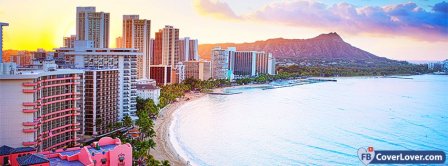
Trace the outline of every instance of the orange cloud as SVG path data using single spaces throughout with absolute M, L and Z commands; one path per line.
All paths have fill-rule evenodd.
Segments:
M 240 17 L 236 15 L 227 3 L 221 2 L 218 0 L 213 1 L 209 0 L 194 0 L 194 4 L 195 8 L 199 13 L 199 14 L 209 16 L 216 17 L 222 19 L 240 19 Z

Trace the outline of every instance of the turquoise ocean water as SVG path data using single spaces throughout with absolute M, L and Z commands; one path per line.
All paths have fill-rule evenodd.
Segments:
M 448 76 L 421 75 L 405 77 L 413 79 L 383 78 L 368 77 L 364 78 L 337 78 L 337 82 L 325 82 L 275 89 L 263 90 L 259 88 L 251 88 L 229 89 L 228 92 L 244 92 L 236 95 L 210 95 L 186 104 L 175 113 L 170 129 L 170 139 L 178 153 L 193 165 L 351 165 L 362 165 L 357 156 L 357 148 L 371 146 L 378 150 L 443 150 L 448 153 Z

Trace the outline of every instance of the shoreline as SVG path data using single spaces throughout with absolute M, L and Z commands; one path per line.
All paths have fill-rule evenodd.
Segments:
M 177 101 L 166 106 L 165 108 L 161 109 L 157 118 L 154 122 L 154 128 L 156 132 L 156 136 L 154 140 L 156 144 L 155 148 L 150 150 L 150 154 L 154 156 L 155 159 L 160 160 L 168 160 L 172 166 L 178 166 L 191 165 L 189 161 L 188 161 L 178 154 L 171 142 L 169 134 L 171 124 L 173 119 L 173 115 L 180 107 L 189 102 L 194 101 L 203 97 L 210 94 L 201 92 L 202 93 L 187 92 L 185 96 L 181 98 Z M 253 88 L 265 86 L 268 84 L 248 84 L 246 85 L 239 85 L 226 87 L 216 88 L 211 91 L 214 93 L 223 93 L 225 89 L 231 88 L 253 87 Z
M 172 166 L 178 166 L 189 165 L 189 162 L 187 161 L 178 154 L 171 142 L 170 139 L 169 133 L 174 114 L 180 107 L 187 103 L 201 98 L 207 95 L 206 93 L 196 93 L 190 92 L 185 94 L 180 100 L 170 104 L 165 107 L 166 108 L 161 109 L 157 119 L 155 121 L 154 128 L 156 132 L 156 136 L 154 140 L 156 144 L 156 147 L 150 151 L 150 154 L 154 156 L 155 159 L 160 160 L 168 160 Z
M 154 128 L 156 132 L 156 136 L 154 140 L 156 144 L 155 148 L 150 150 L 150 154 L 154 156 L 155 159 L 160 160 L 168 160 L 172 166 L 179 166 L 190 165 L 188 161 L 187 161 L 181 156 L 178 153 L 175 149 L 170 140 L 169 131 L 170 133 L 170 127 L 174 117 L 173 118 L 174 114 L 180 107 L 189 102 L 194 101 L 208 95 L 208 93 L 198 93 L 190 92 L 185 94 L 180 100 L 170 104 L 165 107 L 166 108 L 161 109 L 157 118 L 154 122 Z M 227 88 L 255 87 L 267 85 L 265 84 L 250 84 L 248 85 L 242 85 L 226 87 L 218 88 L 212 90 L 212 92 L 217 93 L 221 93 Z

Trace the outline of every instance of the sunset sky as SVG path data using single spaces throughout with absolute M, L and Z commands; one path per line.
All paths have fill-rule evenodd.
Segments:
M 187 36 L 199 39 L 199 43 L 238 42 L 250 42 L 272 38 L 312 38 L 322 33 L 337 32 L 348 43 L 377 55 L 399 60 L 439 60 L 448 59 L 448 2 L 440 1 L 418 0 L 413 1 L 405 0 L 388 1 L 370 0 L 355 0 L 337 1 L 323 0 L 317 1 L 306 0 L 162 0 L 0 0 L 0 22 L 10 22 L 10 27 L 4 27 L 4 49 L 23 49 L 34 50 L 38 48 L 43 48 L 47 50 L 61 46 L 63 37 L 75 33 L 75 14 L 77 6 L 96 6 L 97 11 L 109 12 L 111 16 L 110 46 L 115 47 L 115 38 L 122 34 L 122 14 L 139 14 L 141 18 L 152 20 L 152 38 L 157 30 L 165 25 L 172 25 L 179 28 L 181 37 Z

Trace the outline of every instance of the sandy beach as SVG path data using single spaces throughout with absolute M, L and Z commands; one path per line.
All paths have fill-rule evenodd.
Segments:
M 189 162 L 182 158 L 175 150 L 169 139 L 169 130 L 175 111 L 179 109 L 183 105 L 187 103 L 198 99 L 208 94 L 204 93 L 196 93 L 190 92 L 185 94 L 185 96 L 178 101 L 170 104 L 161 110 L 158 117 L 155 122 L 156 138 L 155 136 L 156 147 L 150 151 L 150 154 L 154 156 L 158 160 L 168 160 L 172 166 L 184 165 L 189 165 Z M 219 88 L 213 89 L 213 93 L 224 93 L 224 90 L 228 88 L 233 89 L 231 88 L 252 87 L 257 87 L 266 86 L 266 84 L 250 84 L 248 85 L 240 85 L 236 86 Z
M 180 108 L 184 104 L 188 102 L 196 100 L 206 95 L 205 93 L 194 93 L 190 92 L 185 94 L 185 96 L 178 101 L 170 104 L 161 110 L 157 119 L 155 122 L 156 137 L 155 138 L 156 145 L 155 149 L 151 150 L 150 153 L 152 155 L 158 160 L 168 160 L 172 166 L 188 165 L 186 161 L 180 156 L 178 155 L 170 141 L 169 136 L 169 128 L 171 124 L 174 112 Z
M 180 156 L 175 150 L 169 139 L 169 128 L 171 124 L 173 118 L 173 114 L 183 105 L 188 102 L 196 100 L 208 94 L 205 93 L 196 93 L 190 92 L 185 94 L 185 96 L 178 101 L 170 104 L 161 110 L 158 117 L 155 122 L 156 138 L 155 136 L 156 147 L 150 151 L 150 154 L 154 156 L 158 160 L 168 160 L 172 166 L 178 166 L 189 165 L 187 161 Z M 242 85 L 230 87 L 226 87 L 213 89 L 213 93 L 223 93 L 226 88 L 254 87 L 263 86 L 263 84 L 251 84 L 249 85 Z

